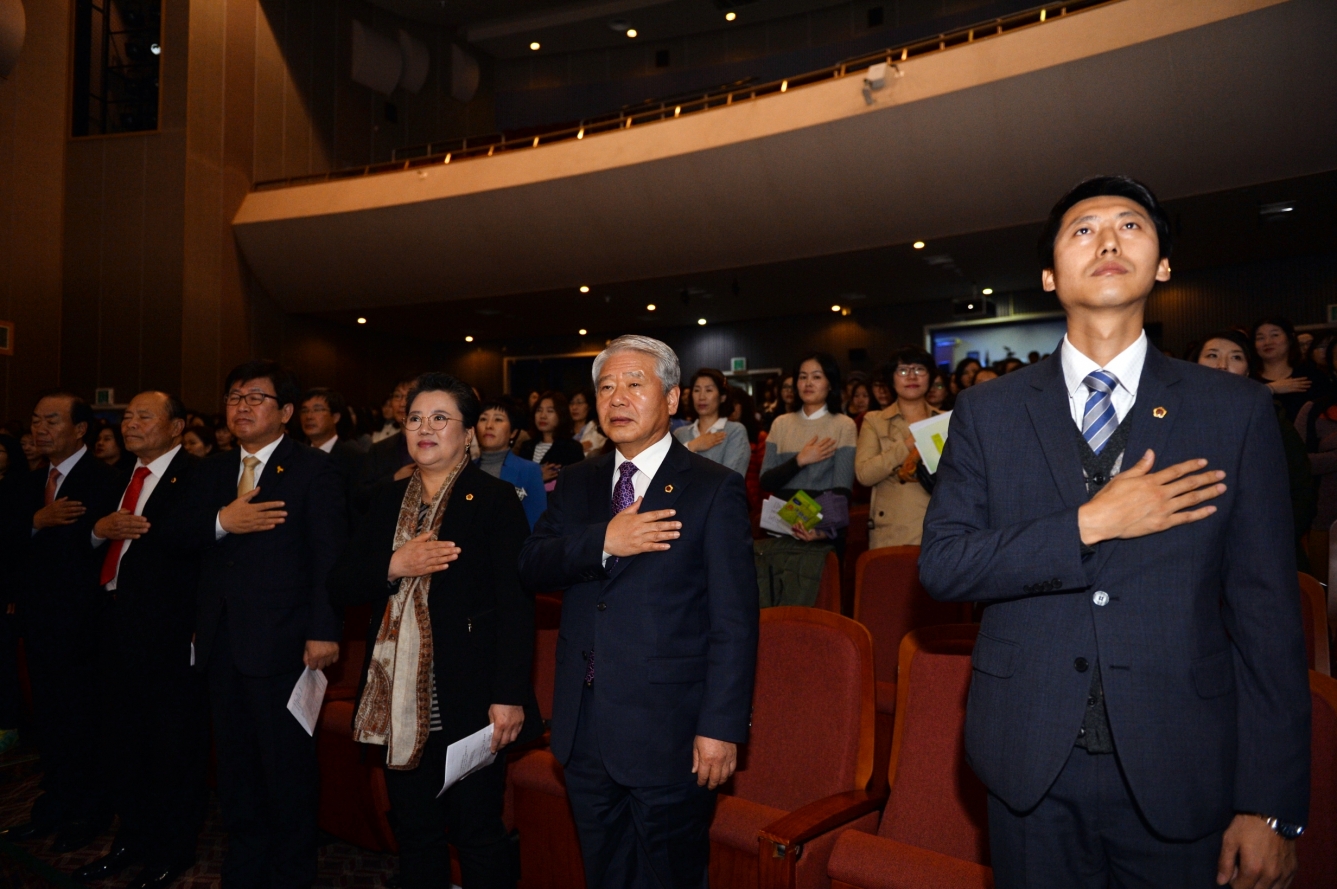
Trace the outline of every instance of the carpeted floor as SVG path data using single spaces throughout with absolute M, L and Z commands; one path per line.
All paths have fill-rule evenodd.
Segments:
M 56 855 L 50 852 L 51 836 L 23 844 L 11 842 L 0 836 L 0 889 L 74 889 L 83 886 L 66 875 L 108 852 L 114 833 L 110 830 L 92 845 L 75 853 Z M 371 852 L 327 838 L 320 848 L 318 877 L 315 886 L 321 889 L 380 889 L 396 871 L 395 856 Z M 34 750 L 21 744 L 0 759 L 0 829 L 23 823 L 37 794 L 40 777 L 39 762 Z M 215 801 L 211 798 L 209 815 L 198 846 L 199 862 L 175 884 L 176 889 L 217 889 L 220 885 L 220 867 L 225 841 Z M 125 886 L 135 875 L 133 868 L 118 879 L 89 885 L 97 887 Z

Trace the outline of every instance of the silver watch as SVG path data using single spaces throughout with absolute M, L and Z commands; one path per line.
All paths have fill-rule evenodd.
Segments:
M 1270 828 L 1279 835 L 1284 838 L 1290 840 L 1294 840 L 1304 833 L 1304 826 L 1281 821 L 1277 818 L 1264 815 L 1260 813 L 1256 813 L 1264 822 Z

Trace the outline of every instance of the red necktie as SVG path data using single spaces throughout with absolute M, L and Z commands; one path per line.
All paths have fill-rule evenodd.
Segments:
M 47 483 L 45 489 L 44 505 L 49 506 L 54 502 L 57 491 L 57 483 L 60 476 L 59 470 L 54 465 L 50 469 Z
M 123 497 L 120 509 L 132 513 L 136 509 L 145 479 L 150 473 L 149 468 L 140 465 L 135 471 L 131 481 Z M 121 540 L 113 540 L 105 557 L 99 581 L 103 586 L 116 578 L 120 557 L 125 541 Z

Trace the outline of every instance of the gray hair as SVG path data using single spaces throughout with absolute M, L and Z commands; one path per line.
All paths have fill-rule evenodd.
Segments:
M 656 339 L 639 335 L 624 335 L 613 340 L 594 360 L 592 370 L 592 379 L 596 387 L 604 364 L 608 358 L 615 354 L 629 351 L 642 353 L 651 356 L 655 362 L 655 371 L 663 386 L 665 394 L 679 385 L 680 377 L 680 367 L 677 355 L 668 345 Z

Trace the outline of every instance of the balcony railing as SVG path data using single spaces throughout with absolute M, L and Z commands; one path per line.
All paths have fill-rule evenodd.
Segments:
M 828 67 L 784 79 L 760 83 L 751 78 L 699 91 L 627 105 L 616 112 L 567 124 L 516 133 L 500 133 L 435 142 L 394 151 L 391 161 L 319 173 L 258 182 L 253 187 L 258 190 L 352 178 L 477 159 L 620 131 L 647 124 L 674 119 L 712 109 L 786 93 L 791 90 L 864 72 L 871 66 L 882 62 L 893 64 L 963 46 L 1056 20 L 1071 14 L 1114 3 L 1120 0 L 1070 0 L 1052 3 L 910 43 L 857 56 Z

